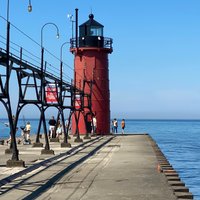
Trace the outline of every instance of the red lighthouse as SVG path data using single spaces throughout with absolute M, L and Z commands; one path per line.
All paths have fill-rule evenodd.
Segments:
M 105 38 L 103 34 L 103 30 L 104 26 L 94 20 L 94 14 L 89 14 L 89 20 L 79 26 L 79 37 L 76 37 L 76 46 L 72 46 L 70 50 L 75 56 L 74 60 L 75 76 L 74 78 L 76 87 L 83 88 L 83 84 L 85 84 L 84 93 L 90 93 L 92 90 L 91 97 L 91 109 L 93 114 L 96 118 L 97 123 L 96 134 L 106 134 L 110 133 L 110 98 L 109 83 L 108 54 L 112 53 L 112 38 Z M 91 132 L 91 120 L 92 118 L 91 113 L 88 108 L 84 108 L 84 111 L 81 113 L 78 125 L 80 134 L 85 134 Z M 72 132 L 75 133 L 75 124 L 73 119 L 72 122 Z M 93 83 L 90 88 L 89 83 Z M 87 104 L 86 99 L 84 99 L 85 104 Z

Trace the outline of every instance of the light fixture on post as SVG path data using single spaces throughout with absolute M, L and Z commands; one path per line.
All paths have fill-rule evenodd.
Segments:
M 45 24 L 44 24 L 41 29 L 41 69 L 43 73 L 43 63 L 44 59 L 43 58 L 44 54 L 43 39 L 43 31 L 45 26 L 49 25 L 53 25 L 56 29 L 57 32 L 56 37 L 58 40 L 59 36 L 59 30 L 56 24 L 54 23 L 49 22 Z
M 31 0 L 29 0 L 28 11 L 31 12 L 32 12 L 32 9 Z
M 53 25 L 55 27 L 57 31 L 56 37 L 58 40 L 60 36 L 59 35 L 59 30 L 56 24 L 54 23 L 49 22 L 45 24 L 44 24 L 41 29 L 41 48 L 43 48 L 43 30 L 45 26 L 49 25 Z
M 65 42 L 61 45 L 60 52 L 60 60 L 62 63 L 62 53 L 64 45 L 68 44 L 72 44 L 69 42 Z
M 58 40 L 60 36 L 59 35 L 59 31 L 56 36 L 56 37 Z

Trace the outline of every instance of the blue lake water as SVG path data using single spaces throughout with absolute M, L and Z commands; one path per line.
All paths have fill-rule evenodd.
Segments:
M 175 169 L 178 171 L 181 178 L 186 184 L 186 185 L 194 195 L 194 199 L 200 200 L 200 121 L 196 120 L 126 120 L 126 124 L 125 133 L 148 133 L 152 136 Z M 8 137 L 9 133 L 9 129 L 3 123 L 7 121 L 2 119 L 0 122 L 0 138 Z M 32 127 L 32 133 L 36 133 L 38 124 L 38 120 L 30 120 Z M 24 125 L 23 120 L 19 120 L 18 126 Z M 20 131 L 18 131 L 16 135 L 20 136 Z M 118 131 L 121 132 L 120 128 Z
M 174 168 L 178 171 L 181 178 L 186 185 L 194 195 L 194 199 L 200 200 L 200 121 L 194 120 L 126 120 L 126 133 L 130 133 L 137 132 L 144 133 L 142 132 L 148 133 L 152 136 L 162 150 L 165 155 Z

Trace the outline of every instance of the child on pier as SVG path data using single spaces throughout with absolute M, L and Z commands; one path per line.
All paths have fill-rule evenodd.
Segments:
M 59 140 L 62 135 L 62 130 L 63 132 L 62 128 L 62 124 L 60 123 L 59 123 L 56 130 L 56 138 L 59 138 Z

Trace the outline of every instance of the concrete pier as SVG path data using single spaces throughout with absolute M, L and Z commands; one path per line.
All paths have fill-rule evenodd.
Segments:
M 59 149 L 57 146 L 55 155 L 42 156 L 46 162 L 39 160 L 36 161 L 36 154 L 33 156 L 36 162 L 31 162 L 29 157 L 28 169 L 17 169 L 21 170 L 22 174 L 11 180 L 11 173 L 16 173 L 17 168 L 7 168 L 7 173 L 0 177 L 0 185 L 1 183 L 0 195 L 0 199 L 45 199 L 94 200 L 92 199 L 106 200 L 156 200 L 194 199 L 192 195 L 181 180 L 178 174 L 169 163 L 157 145 L 149 135 L 145 134 L 132 134 L 134 135 L 112 136 L 102 137 L 92 142 L 88 142 L 85 146 L 78 148 L 70 154 L 69 149 L 62 150 L 59 155 Z M 29 172 L 23 174 L 23 170 L 31 169 L 32 168 Z M 1 160 L 1 166 L 5 163 Z M 49 157 L 53 160 L 48 161 Z M 45 162 L 40 164 L 40 162 Z M 38 167 L 33 166 L 38 165 Z

